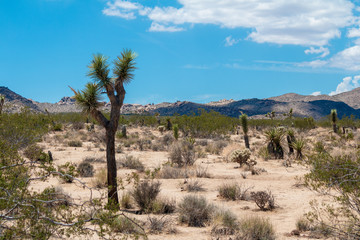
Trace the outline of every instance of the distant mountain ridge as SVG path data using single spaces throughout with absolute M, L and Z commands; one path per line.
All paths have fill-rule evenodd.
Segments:
M 360 118 L 360 87 L 353 90 L 332 96 L 324 95 L 315 96 L 307 95 L 301 95 L 294 93 L 289 93 L 282 95 L 265 99 L 246 99 L 237 101 L 232 99 L 230 100 L 223 99 L 223 100 L 202 104 L 186 101 L 178 101 L 174 103 L 170 103 L 166 102 L 157 104 L 148 104 L 144 105 L 138 104 L 123 104 L 122 111 L 123 114 L 153 114 L 158 113 L 161 115 L 188 114 L 197 113 L 201 109 L 208 111 L 212 110 L 228 116 L 237 117 L 243 112 L 252 117 L 263 117 L 266 113 L 274 111 L 278 114 L 288 113 L 291 108 L 293 109 L 293 115 L 302 117 L 311 116 L 318 119 L 329 114 L 331 109 L 337 109 L 338 115 L 341 116 L 345 115 L 349 116 L 352 114 Z M 5 87 L 0 87 L 0 94 L 4 95 L 6 100 L 10 107 L 10 111 L 16 111 L 21 107 L 26 106 L 36 111 L 43 112 L 46 110 L 52 113 L 67 112 L 80 112 L 81 110 L 75 103 L 74 99 L 70 97 L 63 97 L 58 103 L 40 103 L 25 98 Z M 103 110 L 107 111 L 110 110 L 110 104 L 104 102 Z

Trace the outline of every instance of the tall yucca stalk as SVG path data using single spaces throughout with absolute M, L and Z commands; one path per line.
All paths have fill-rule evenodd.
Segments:
M 129 83 L 133 78 L 133 72 L 135 69 L 135 53 L 130 50 L 124 50 L 117 58 L 114 62 L 113 72 L 115 74 L 112 78 L 109 76 L 110 70 L 108 62 L 108 58 L 100 54 L 94 55 L 93 59 L 88 67 L 89 71 L 88 76 L 92 78 L 93 82 L 85 85 L 85 90 L 77 91 L 71 88 L 75 95 L 76 103 L 82 108 L 83 112 L 90 115 L 100 123 L 106 130 L 106 146 L 107 170 L 108 192 L 108 201 L 110 206 L 117 207 L 119 203 L 117 191 L 117 171 L 115 156 L 115 135 L 118 127 L 120 115 L 120 110 L 123 104 L 126 92 L 123 84 Z M 102 93 L 106 93 L 111 103 L 111 110 L 109 119 L 99 110 L 102 105 L 100 102 Z
M 337 111 L 336 109 L 332 109 L 330 114 L 332 123 L 333 125 L 333 129 L 334 133 L 337 133 L 337 124 L 336 126 L 337 118 Z
M 240 119 L 244 135 L 245 147 L 249 149 L 250 149 L 248 133 L 248 118 L 246 114 L 242 114 L 240 117 Z

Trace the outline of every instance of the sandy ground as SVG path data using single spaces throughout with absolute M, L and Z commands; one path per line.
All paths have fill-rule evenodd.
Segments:
M 195 164 L 207 169 L 212 178 L 198 178 L 206 190 L 197 194 L 204 196 L 211 202 L 220 207 L 231 210 L 240 219 L 249 216 L 256 215 L 269 218 L 274 226 L 278 239 L 306 239 L 306 237 L 299 237 L 289 236 L 290 232 L 295 229 L 296 220 L 310 210 L 309 202 L 314 199 L 320 200 L 321 196 L 301 185 L 298 179 L 308 172 L 307 166 L 293 163 L 291 167 L 285 167 L 282 160 L 271 160 L 265 161 L 253 155 L 258 163 L 256 167 L 267 170 L 259 175 L 251 175 L 249 171 L 245 180 L 242 176 L 244 169 L 237 168 L 238 164 L 225 161 L 227 153 L 231 147 L 227 147 L 220 155 L 209 154 L 205 157 L 198 159 Z M 40 144 L 46 152 L 51 150 L 56 166 L 69 162 L 78 164 L 87 157 L 93 157 L 105 159 L 104 145 L 91 138 L 85 130 L 76 131 L 70 130 L 48 134 Z M 270 190 L 275 197 L 277 208 L 272 211 L 261 212 L 253 201 L 227 201 L 218 197 L 218 188 L 221 184 L 234 182 L 238 183 L 244 186 L 253 187 L 252 191 L 263 190 Z M 172 222 L 179 232 L 175 234 L 167 234 L 149 235 L 149 239 L 190 239 L 205 240 L 212 239 L 210 234 L 211 226 L 200 228 L 191 227 L 178 223 L 176 213 L 166 216 Z M 122 153 L 116 155 L 118 160 L 126 155 L 132 155 L 139 158 L 146 168 L 153 169 L 160 166 L 168 161 L 168 151 L 152 151 L 148 149 L 141 151 L 132 146 L 128 148 L 123 147 Z M 192 194 L 182 190 L 184 186 L 184 179 L 158 179 L 161 183 L 161 191 L 160 195 L 168 198 L 175 199 L 178 204 L 185 195 Z M 34 186 L 35 189 L 40 189 L 48 185 L 61 186 L 65 192 L 76 198 L 87 199 L 89 192 L 72 184 L 63 183 L 55 178 L 49 182 Z M 255 132 L 250 135 L 253 153 L 261 146 L 265 146 L 265 136 L 259 136 L 259 132 Z M 318 138 L 325 142 L 329 130 L 317 129 L 306 134 L 310 141 L 314 141 Z M 244 146 L 242 137 L 233 135 L 230 140 L 233 146 Z M 67 140 L 82 139 L 83 147 L 68 147 Z M 123 169 L 118 169 L 118 177 L 125 179 L 128 174 L 137 170 Z M 131 217 L 146 221 L 149 215 L 140 215 L 130 214 Z M 154 139 L 162 136 L 158 131 L 147 129 L 147 133 L 151 132 Z M 96 170 L 106 167 L 106 162 L 93 164 Z M 129 134 L 137 132 L 142 136 L 143 129 L 128 129 Z M 92 178 L 79 178 L 91 186 Z M 103 189 L 94 193 L 96 198 L 107 191 Z M 92 136 L 101 134 L 101 130 L 97 130 Z M 132 185 L 126 185 L 126 189 L 130 189 Z M 120 195 L 127 190 L 119 190 Z

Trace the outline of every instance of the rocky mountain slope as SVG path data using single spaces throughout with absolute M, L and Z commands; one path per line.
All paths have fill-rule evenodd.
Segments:
M 360 118 L 360 87 L 351 91 L 332 96 L 325 95 L 315 96 L 308 96 L 290 93 L 279 96 L 266 99 L 248 99 L 236 101 L 232 99 L 230 100 L 222 100 L 205 104 L 201 104 L 187 101 L 180 101 L 173 103 L 164 102 L 166 103 L 141 105 L 139 104 L 124 104 L 122 111 L 123 114 L 149 114 L 160 113 L 160 115 L 187 114 L 198 113 L 201 108 L 207 111 L 212 110 L 228 116 L 237 117 L 242 113 L 246 113 L 250 116 L 257 117 L 262 117 L 267 113 L 274 111 L 278 114 L 288 113 L 292 107 L 294 116 L 303 116 L 301 117 L 311 116 L 318 119 L 329 114 L 331 109 L 337 109 L 339 116 L 347 115 L 348 116 L 352 114 Z M 45 112 L 46 110 L 52 113 L 67 112 L 81 112 L 75 103 L 74 99 L 67 97 L 62 98 L 58 103 L 40 103 L 25 98 L 17 94 L 5 87 L 0 87 L 0 94 L 4 95 L 10 111 L 14 112 L 25 106 L 29 107 L 35 111 Z M 110 104 L 104 102 L 103 110 L 106 111 L 110 110 Z

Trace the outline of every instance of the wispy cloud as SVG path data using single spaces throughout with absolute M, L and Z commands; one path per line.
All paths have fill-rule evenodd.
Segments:
M 239 39 L 235 39 L 231 36 L 229 36 L 225 38 L 225 46 L 228 47 L 232 46 L 236 44 L 241 40 Z
M 196 69 L 203 70 L 210 69 L 210 67 L 206 65 L 197 65 L 187 64 L 183 66 L 183 68 L 190 69 Z
M 306 49 L 304 52 L 306 53 L 304 54 L 322 54 L 318 57 L 324 58 L 322 57 L 325 57 L 330 54 L 330 52 L 328 48 L 320 47 L 318 48 L 310 47 L 310 49 Z
M 184 24 L 211 24 L 226 28 L 244 28 L 251 29 L 248 39 L 260 43 L 292 44 L 296 45 L 313 46 L 326 46 L 331 39 L 340 37 L 342 28 L 352 26 L 356 18 L 353 14 L 355 6 L 350 0 L 341 0 L 333 1 L 325 0 L 297 1 L 271 0 L 267 1 L 261 0 L 246 1 L 234 0 L 221 1 L 199 0 L 182 0 L 178 2 L 182 5 L 178 8 L 170 6 L 165 7 L 161 6 L 145 6 L 146 1 L 142 1 L 143 5 L 136 1 L 111 0 L 107 2 L 107 6 L 103 11 L 104 15 L 116 16 L 127 19 L 133 19 L 138 16 L 143 16 L 148 18 L 151 22 L 164 26 L 173 26 L 169 28 L 163 27 L 164 31 L 184 28 Z
M 166 26 L 158 23 L 154 23 L 154 21 L 151 25 L 150 29 L 148 30 L 151 32 L 176 32 L 183 31 L 184 29 L 180 27 L 172 26 Z

